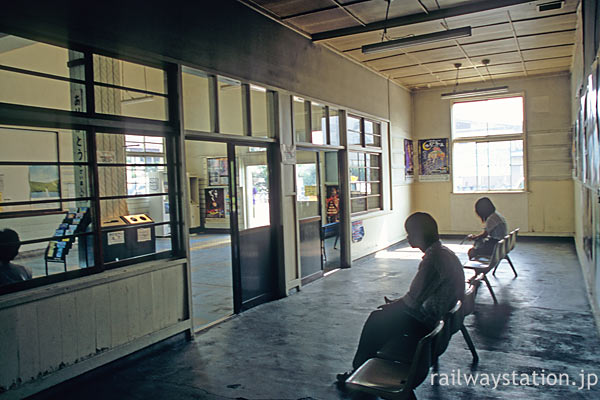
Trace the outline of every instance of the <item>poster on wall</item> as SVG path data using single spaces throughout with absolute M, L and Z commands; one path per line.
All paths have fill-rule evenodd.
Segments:
M 339 221 L 339 189 L 337 185 L 327 185 L 326 188 L 326 205 L 327 223 L 333 223 Z
M 414 150 L 413 141 L 409 139 L 404 139 L 404 153 L 405 175 L 406 179 L 412 179 L 414 176 Z
M 225 218 L 225 188 L 205 188 L 206 210 L 206 218 Z
M 52 198 L 59 198 L 59 176 L 58 167 L 52 166 L 29 166 L 29 175 L 30 199 Z
M 221 158 L 207 158 L 208 184 L 210 186 L 228 186 L 228 165 L 226 156 Z
M 418 141 L 419 149 L 419 162 L 420 166 L 419 177 L 420 181 L 449 181 L 449 159 L 448 138 L 441 138 L 439 139 L 427 139 Z
M 353 221 L 352 224 L 352 242 L 355 243 L 360 242 L 363 238 L 365 233 L 364 230 L 363 222 L 362 220 L 360 221 Z

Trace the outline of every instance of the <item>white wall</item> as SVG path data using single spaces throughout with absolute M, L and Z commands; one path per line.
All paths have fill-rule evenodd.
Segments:
M 515 194 L 493 194 L 489 195 L 501 213 L 505 215 L 511 229 L 519 227 L 521 234 L 572 236 L 574 225 L 570 150 L 571 146 L 570 128 L 571 124 L 570 81 L 568 74 L 501 81 L 495 83 L 509 86 L 510 93 L 521 94 L 525 96 L 527 192 Z M 414 184 L 413 201 L 413 211 L 423 211 L 431 213 L 437 221 L 441 232 L 445 233 L 460 234 L 481 230 L 481 223 L 474 211 L 474 203 L 479 196 L 471 194 L 452 194 L 452 181 L 446 182 L 419 182 Z M 440 98 L 441 92 L 448 92 L 448 88 L 421 91 L 414 93 L 414 139 L 451 138 L 451 102 Z M 461 86 L 464 90 L 478 86 L 472 84 Z

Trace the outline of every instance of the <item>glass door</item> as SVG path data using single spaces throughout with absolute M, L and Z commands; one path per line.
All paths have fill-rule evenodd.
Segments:
M 231 229 L 230 180 L 227 144 L 192 140 L 186 140 L 186 172 L 188 183 L 188 209 L 190 233 L 189 241 L 194 325 L 196 329 L 200 328 L 234 313 L 233 281 L 232 233 Z
M 296 154 L 296 188 L 297 198 L 296 202 L 300 241 L 300 266 L 302 282 L 307 283 L 321 276 L 323 268 L 323 257 L 322 224 L 320 194 L 319 163 L 319 153 L 315 151 L 303 150 L 298 150 Z
M 246 309 L 273 299 L 277 285 L 276 256 L 277 250 L 274 245 L 271 228 L 270 195 L 270 173 L 268 165 L 268 147 L 255 147 L 235 145 L 230 145 L 230 169 L 235 171 L 232 190 L 234 194 L 232 198 L 232 230 L 237 233 L 234 240 L 234 256 L 236 260 L 234 271 L 235 307 L 236 312 Z

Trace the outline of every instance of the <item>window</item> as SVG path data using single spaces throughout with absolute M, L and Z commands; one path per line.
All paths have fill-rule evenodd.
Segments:
M 454 103 L 452 107 L 453 173 L 453 185 L 455 193 L 508 191 L 521 191 L 525 189 L 524 163 L 524 96 L 509 97 Z
M 223 76 L 218 76 L 199 70 L 184 66 L 182 70 L 183 116 L 184 130 L 235 135 L 268 138 L 274 137 L 273 98 L 275 92 L 264 87 Z
M 181 250 L 181 242 L 173 243 L 170 220 L 168 168 L 177 168 L 167 144 L 176 131 L 168 119 L 167 73 L 161 69 L 82 51 L 70 50 L 8 35 L 0 35 L 3 51 L 0 55 L 0 115 L 21 115 L 16 120 L 30 120 L 30 124 L 12 125 L 0 120 L 0 227 L 15 230 L 19 236 L 19 253 L 14 262 L 31 270 L 33 279 L 0 286 L 0 294 L 20 290 L 75 277 L 134 262 L 172 256 L 174 249 Z M 47 110 L 54 110 L 53 127 L 47 126 Z M 106 128 L 106 114 L 117 115 Z M 94 73 L 85 74 L 87 64 Z M 92 93 L 86 93 L 86 87 L 93 88 Z M 94 158 L 89 149 L 95 149 Z
M 293 96 L 292 105 L 294 124 L 294 130 L 296 142 L 303 143 L 309 143 L 319 145 L 331 145 L 340 146 L 339 125 L 339 111 L 331 107 L 311 101 L 305 100 L 297 96 Z
M 347 121 L 347 134 L 349 149 L 350 188 L 351 198 L 351 213 L 358 213 L 383 209 L 382 194 L 382 144 L 381 133 L 382 127 L 380 122 L 348 114 Z

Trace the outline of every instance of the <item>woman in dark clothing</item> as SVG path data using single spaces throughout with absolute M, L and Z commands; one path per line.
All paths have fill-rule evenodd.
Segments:
M 475 212 L 485 225 L 483 232 L 477 235 L 470 234 L 468 238 L 475 241 L 473 247 L 468 251 L 468 255 L 471 260 L 482 257 L 490 257 L 494 249 L 495 244 L 506 236 L 508 232 L 507 224 L 505 219 L 501 214 L 497 212 L 495 207 L 489 198 L 483 196 L 475 203 Z

